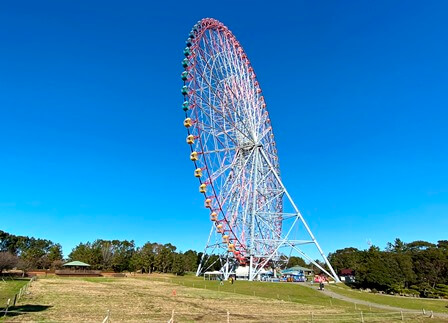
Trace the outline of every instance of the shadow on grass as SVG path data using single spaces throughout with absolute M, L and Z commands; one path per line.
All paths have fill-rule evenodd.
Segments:
M 22 315 L 28 313 L 32 313 L 44 311 L 53 306 L 45 305 L 31 305 L 27 304 L 25 305 L 13 306 L 9 307 L 8 312 L 6 316 L 8 317 L 12 317 Z M 1 308 L 0 306 L 0 317 L 4 317 L 4 312 L 6 308 Z

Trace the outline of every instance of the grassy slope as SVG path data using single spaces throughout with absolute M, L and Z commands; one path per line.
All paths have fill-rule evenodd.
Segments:
M 347 296 L 353 298 L 371 302 L 381 304 L 416 310 L 420 310 L 424 309 L 427 311 L 431 311 L 443 313 L 448 313 L 448 300 L 427 299 L 415 298 L 410 298 L 390 296 L 378 294 L 363 292 L 355 290 L 349 288 L 344 285 L 339 285 L 335 286 L 329 286 L 328 288 L 333 291 L 339 294 Z
M 132 320 L 141 321 L 148 318 L 166 321 L 170 317 L 172 309 L 176 308 L 176 318 L 181 321 L 205 321 L 219 317 L 221 321 L 225 319 L 225 309 L 230 310 L 235 320 L 261 320 L 272 321 L 272 317 L 285 321 L 293 315 L 294 319 L 307 319 L 312 312 L 315 319 L 326 319 L 335 322 L 346 322 L 359 320 L 360 309 L 364 312 L 365 322 L 399 320 L 399 314 L 387 313 L 375 309 L 371 312 L 361 305 L 355 310 L 353 304 L 333 299 L 314 289 L 296 284 L 237 281 L 232 286 L 228 281 L 221 285 L 216 281 L 205 281 L 201 278 L 190 276 L 178 277 L 170 275 L 160 275 L 154 274 L 150 276 L 136 276 L 140 279 L 124 278 L 69 278 L 49 277 L 39 279 L 33 286 L 29 295 L 24 298 L 26 306 L 42 307 L 31 313 L 8 318 L 14 320 L 29 320 L 33 321 L 47 320 L 54 321 L 73 320 L 80 316 L 91 321 L 101 321 L 109 308 L 114 320 Z M 418 318 L 412 321 L 423 322 L 424 318 Z M 173 290 L 177 290 L 177 296 L 172 295 Z M 161 284 L 156 281 L 166 282 L 170 284 Z M 431 322 L 439 322 L 436 318 Z
M 22 287 L 29 281 L 26 279 L 20 279 L 16 280 L 6 280 L 4 281 L 0 280 L 0 308 L 1 308 L 5 307 L 7 302 L 8 298 L 10 298 L 12 303 L 14 296 L 14 295 L 18 293 L 21 287 Z
M 162 275 L 152 274 L 149 279 L 169 282 L 185 286 L 218 291 L 234 293 L 282 300 L 311 305 L 319 305 L 324 306 L 337 307 L 349 312 L 355 311 L 354 305 L 341 300 L 333 299 L 317 290 L 317 286 L 315 289 L 299 285 L 300 284 L 282 283 L 256 282 L 241 281 L 237 280 L 233 285 L 226 281 L 223 285 L 219 285 L 219 281 L 211 281 L 205 280 L 201 277 L 197 277 L 192 275 L 180 276 Z M 368 306 L 357 306 L 357 310 L 368 310 Z
M 82 315 L 83 319 L 91 321 L 101 321 L 109 308 L 115 321 L 141 321 L 149 319 L 164 321 L 169 319 L 172 310 L 175 309 L 177 321 L 210 321 L 219 317 L 219 321 L 224 321 L 226 316 L 226 310 L 230 311 L 234 320 L 251 320 L 272 321 L 275 316 L 279 321 L 301 318 L 307 319 L 312 311 L 317 316 L 328 318 L 337 315 L 338 321 L 344 320 L 352 317 L 354 312 L 343 308 L 286 302 L 270 298 L 258 297 L 230 292 L 219 291 L 210 284 L 207 289 L 198 287 L 201 280 L 194 277 L 188 277 L 187 281 L 194 281 L 195 288 L 170 282 L 171 277 L 179 283 L 186 283 L 171 275 L 167 280 L 157 274 L 157 279 L 152 279 L 114 278 L 42 278 L 32 285 L 30 296 L 25 297 L 27 306 L 34 306 L 43 305 L 48 307 L 43 310 L 14 317 L 15 320 L 54 321 L 72 320 L 76 317 Z M 306 293 L 298 293 L 294 296 L 303 296 L 307 301 L 312 301 L 307 293 L 316 291 L 300 290 Z M 218 283 L 213 281 L 215 287 L 220 287 Z M 175 290 L 177 295 L 172 295 Z

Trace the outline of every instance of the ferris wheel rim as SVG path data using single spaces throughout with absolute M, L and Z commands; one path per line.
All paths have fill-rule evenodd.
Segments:
M 194 34 L 194 42 L 200 41 L 202 39 L 202 35 L 210 29 L 217 28 L 224 31 L 225 35 L 231 40 L 233 45 L 237 45 L 242 56 L 245 56 L 246 61 L 246 65 L 250 66 L 253 72 L 250 62 L 241 46 L 234 35 L 230 31 L 230 30 L 221 23 L 213 19 L 207 18 L 200 21 L 200 33 Z M 210 186 L 214 194 L 213 195 L 217 197 L 220 190 L 216 185 L 210 173 L 210 168 L 207 164 L 207 159 L 204 157 L 204 162 L 206 166 L 206 171 L 208 175 L 207 180 L 203 182 L 199 177 L 199 181 L 201 185 L 205 182 Z M 256 140 L 256 138 L 252 137 L 246 133 L 246 134 L 239 128 L 235 124 L 234 128 L 243 134 L 247 138 L 252 141 L 254 145 L 260 145 Z M 218 202 L 218 207 L 224 221 L 229 224 L 229 220 L 223 209 L 222 205 Z M 201 138 L 197 141 L 200 143 L 201 149 L 200 154 L 204 156 L 207 153 L 211 153 L 205 150 L 203 143 Z M 272 126 L 268 126 L 265 131 L 266 133 L 262 136 L 260 140 L 262 140 L 270 131 L 272 135 Z M 255 75 L 254 80 L 255 78 L 254 84 L 258 85 L 257 92 L 261 94 L 261 89 Z M 240 246 L 245 246 L 239 240 L 238 234 L 233 234 L 234 238 L 239 242 Z M 232 149 L 236 151 L 235 156 L 237 156 L 238 152 L 241 147 L 235 147 Z M 263 108 L 265 108 L 264 98 L 265 97 L 261 96 Z M 191 134 L 190 129 L 187 127 L 187 132 L 190 137 Z M 198 169 L 197 161 L 194 161 L 195 168 Z M 272 137 L 270 142 L 274 142 L 273 146 L 275 146 L 275 141 Z M 194 152 L 192 146 L 190 145 L 191 154 Z M 188 117 L 187 110 L 185 110 L 185 115 L 187 119 Z M 274 153 L 278 164 L 278 158 L 275 151 Z M 244 123 L 240 123 L 245 126 L 246 130 L 249 130 Z M 203 193 L 205 198 L 207 199 L 207 194 Z M 195 52 L 193 52 L 191 56 L 195 56 Z M 231 232 L 233 228 L 229 225 Z M 186 97 L 184 94 L 184 103 Z M 267 152 L 271 155 L 272 155 L 272 152 Z M 198 132 L 202 129 L 198 128 Z M 184 88 L 185 86 L 185 79 L 184 81 Z M 223 115 L 224 119 L 227 117 Z M 233 96 L 236 95 L 232 92 Z M 199 123 L 199 118 L 197 118 L 197 119 Z M 197 114 L 198 109 L 196 109 Z M 229 135 L 228 137 L 232 139 Z M 256 125 L 252 126 L 255 127 Z

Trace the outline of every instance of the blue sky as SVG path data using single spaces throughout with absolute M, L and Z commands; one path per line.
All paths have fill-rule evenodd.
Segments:
M 163 2 L 156 4 L 145 1 L 114 2 L 108 1 L 20 1 L 0 4 L 0 229 L 15 234 L 47 238 L 62 244 L 66 255 L 77 243 L 97 239 L 133 239 L 140 245 L 147 241 L 171 242 L 182 250 L 203 248 L 210 224 L 188 157 L 181 107 L 180 80 L 182 53 L 186 36 L 194 23 L 204 17 L 214 17 L 229 26 L 244 47 L 255 69 L 267 102 L 275 132 L 283 180 L 326 252 L 349 246 L 367 248 L 367 238 L 381 247 L 398 237 L 405 241 L 447 239 L 448 215 L 448 111 L 448 77 L 447 4 L 442 1 L 373 1 L 210 2 Z

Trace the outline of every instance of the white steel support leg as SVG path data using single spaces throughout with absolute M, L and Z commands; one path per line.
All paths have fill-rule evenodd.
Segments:
M 205 258 L 207 254 L 207 250 L 209 246 L 210 240 L 213 233 L 214 227 L 213 225 L 212 225 L 207 242 L 206 246 L 203 253 L 201 257 L 201 260 L 198 267 L 196 274 L 196 276 L 200 276 L 202 268 L 203 263 Z
M 285 194 L 291 203 L 294 209 L 301 221 L 304 225 L 313 242 L 316 246 L 319 252 L 332 273 L 332 277 L 336 282 L 340 282 L 339 278 L 335 272 L 314 236 L 306 222 L 291 197 L 276 171 L 275 170 L 266 155 L 262 148 L 260 150 L 261 154 L 269 166 L 274 175 L 283 189 L 285 193 Z
M 254 172 L 253 176 L 254 180 L 253 187 L 253 193 L 252 198 L 253 200 L 251 216 L 251 239 L 250 258 L 249 277 L 249 281 L 253 281 L 255 277 L 256 273 L 256 268 L 253 268 L 253 256 L 255 252 L 255 246 L 254 242 L 255 236 L 255 221 L 256 213 L 257 189 L 258 169 L 259 151 L 259 147 L 255 146 L 254 149 L 254 156 L 253 154 L 254 162 Z
M 224 280 L 228 280 L 230 275 L 229 266 L 229 259 L 227 256 L 227 258 L 224 270 Z

